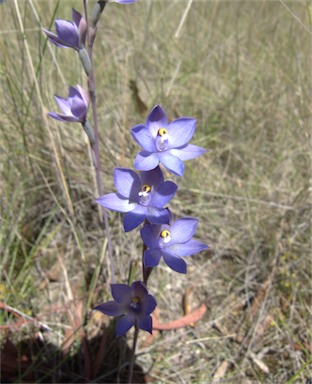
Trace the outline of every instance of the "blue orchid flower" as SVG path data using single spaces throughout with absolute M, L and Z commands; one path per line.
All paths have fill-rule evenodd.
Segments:
M 46 34 L 51 42 L 57 46 L 63 48 L 70 48 L 74 49 L 78 51 L 85 46 L 86 37 L 87 33 L 87 24 L 85 19 L 79 12 L 72 8 L 72 16 L 73 22 L 67 21 L 68 20 L 56 19 L 55 24 L 56 34 L 55 34 L 48 30 L 42 29 Z
M 196 120 L 188 117 L 181 117 L 169 123 L 165 112 L 161 106 L 157 105 L 152 110 L 148 116 L 145 125 L 139 124 L 132 128 L 131 132 L 135 140 L 144 149 L 136 156 L 134 165 L 137 170 L 146 171 L 154 169 L 160 163 L 171 172 L 177 175 L 182 176 L 184 172 L 184 165 L 183 161 L 193 159 L 207 151 L 204 148 L 194 145 L 188 143 L 194 134 L 196 127 Z
M 187 271 L 187 266 L 182 257 L 189 256 L 208 248 L 207 245 L 199 241 L 192 239 L 198 225 L 198 220 L 192 218 L 187 217 L 177 220 L 171 225 L 157 225 L 145 224 L 141 230 L 141 237 L 148 249 L 144 253 L 144 263 L 145 267 L 155 267 L 159 264 L 161 256 L 168 266 L 175 271 L 185 274 Z
M 155 298 L 149 294 L 144 284 L 140 280 L 132 283 L 131 287 L 125 284 L 111 284 L 112 295 L 115 301 L 108 301 L 97 306 L 93 309 L 100 311 L 105 314 L 111 316 L 123 316 L 117 321 L 116 330 L 117 337 L 123 336 L 135 324 L 141 329 L 150 333 L 152 333 L 152 318 L 150 315 L 154 310 L 157 304 Z
M 63 113 L 53 112 L 49 112 L 48 115 L 53 118 L 61 121 L 68 122 L 78 122 L 83 123 L 86 121 L 88 109 L 89 99 L 87 93 L 77 84 L 77 89 L 73 87 L 69 87 L 68 100 L 58 96 L 55 96 L 55 99 L 59 107 Z
M 159 167 L 157 167 L 149 172 L 141 172 L 141 176 L 129 169 L 123 168 L 116 168 L 114 171 L 114 182 L 118 193 L 110 193 L 100 197 L 96 201 L 106 208 L 120 212 L 125 212 L 124 221 L 124 230 L 127 232 L 137 227 L 146 220 L 154 224 L 165 224 L 169 223 L 170 215 L 167 209 L 163 208 L 174 196 L 178 188 L 176 184 L 171 181 L 164 181 L 163 173 Z

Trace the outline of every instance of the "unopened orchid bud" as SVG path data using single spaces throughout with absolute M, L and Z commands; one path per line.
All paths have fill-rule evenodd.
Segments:
M 102 0 L 97 2 L 94 8 L 92 17 L 91 22 L 92 20 L 92 28 L 95 28 L 105 7 L 107 2 Z
M 82 123 L 84 130 L 88 137 L 91 147 L 93 147 L 95 143 L 94 134 L 93 128 L 89 120 L 87 120 L 83 123 Z
M 89 55 L 86 49 L 85 48 L 81 48 L 79 51 L 79 56 L 84 69 L 88 77 L 90 75 L 92 68 L 92 66 Z

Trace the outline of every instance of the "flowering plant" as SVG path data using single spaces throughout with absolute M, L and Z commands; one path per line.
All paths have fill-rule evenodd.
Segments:
M 184 176 L 184 161 L 196 158 L 204 153 L 205 149 L 189 143 L 195 133 L 196 120 L 189 117 L 182 117 L 169 122 L 165 111 L 160 105 L 156 105 L 147 116 L 145 124 L 136 125 L 131 130 L 132 136 L 142 149 L 135 157 L 134 167 L 140 174 L 131 169 L 123 168 L 115 168 L 114 173 L 115 192 L 104 194 L 101 180 L 99 148 L 99 135 L 96 102 L 96 91 L 92 55 L 97 29 L 97 24 L 107 4 L 113 2 L 124 4 L 136 2 L 133 0 L 99 0 L 94 7 L 92 18 L 89 23 L 87 8 L 87 1 L 83 0 L 85 16 L 72 9 L 72 22 L 59 19 L 55 21 L 56 34 L 44 29 L 44 31 L 52 43 L 61 48 L 71 48 L 78 51 L 81 62 L 88 78 L 88 93 L 78 84 L 77 88 L 69 87 L 68 99 L 55 95 L 55 99 L 62 112 L 48 112 L 51 117 L 62 122 L 80 122 L 89 137 L 99 196 L 96 200 L 102 210 L 108 246 L 112 279 L 111 289 L 113 300 L 97 305 L 94 309 L 107 315 L 117 317 L 116 332 L 117 337 L 125 335 L 131 327 L 135 327 L 132 355 L 130 365 L 129 383 L 131 382 L 137 338 L 139 329 L 152 333 L 152 313 L 157 305 L 154 297 L 148 293 L 147 284 L 151 271 L 159 265 L 161 257 L 172 270 L 181 273 L 187 273 L 187 266 L 182 257 L 190 256 L 207 248 L 207 244 L 193 239 L 199 220 L 187 216 L 173 222 L 171 210 L 167 206 L 176 194 L 178 187 L 172 180 L 165 180 L 161 166 L 175 175 Z M 140 232 L 143 244 L 142 264 L 143 268 L 142 280 L 120 284 L 115 283 L 111 242 L 106 209 L 125 213 L 123 221 L 125 233 L 142 225 Z M 90 102 L 93 114 L 93 126 L 87 118 Z

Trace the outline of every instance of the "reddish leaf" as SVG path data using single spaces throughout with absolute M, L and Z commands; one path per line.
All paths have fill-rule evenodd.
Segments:
M 179 318 L 179 319 L 172 321 L 163 324 L 159 323 L 157 318 L 153 316 L 153 329 L 158 330 L 168 330 L 180 328 L 190 325 L 198 321 L 203 317 L 206 312 L 207 308 L 205 304 L 202 304 L 200 307 L 185 316 Z

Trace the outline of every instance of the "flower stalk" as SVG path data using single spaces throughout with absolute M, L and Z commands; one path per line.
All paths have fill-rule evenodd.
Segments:
M 96 30 L 92 28 L 92 36 L 90 33 L 89 25 L 87 4 L 87 0 L 83 0 L 84 4 L 84 8 L 85 18 L 87 26 L 87 32 L 86 37 L 88 44 L 88 54 L 90 62 L 90 69 L 88 77 L 88 87 L 90 98 L 92 110 L 93 117 L 94 139 L 92 148 L 93 150 L 93 157 L 94 165 L 96 176 L 96 180 L 98 192 L 98 195 L 103 195 L 103 186 L 101 178 L 100 159 L 99 140 L 98 117 L 97 113 L 96 94 L 96 88 L 94 72 L 93 57 L 93 45 L 95 37 Z M 105 232 L 107 240 L 108 253 L 110 262 L 111 274 L 112 283 L 115 283 L 115 276 L 111 238 L 109 229 L 109 225 L 107 212 L 104 207 L 100 207 L 100 214 L 104 224 Z

